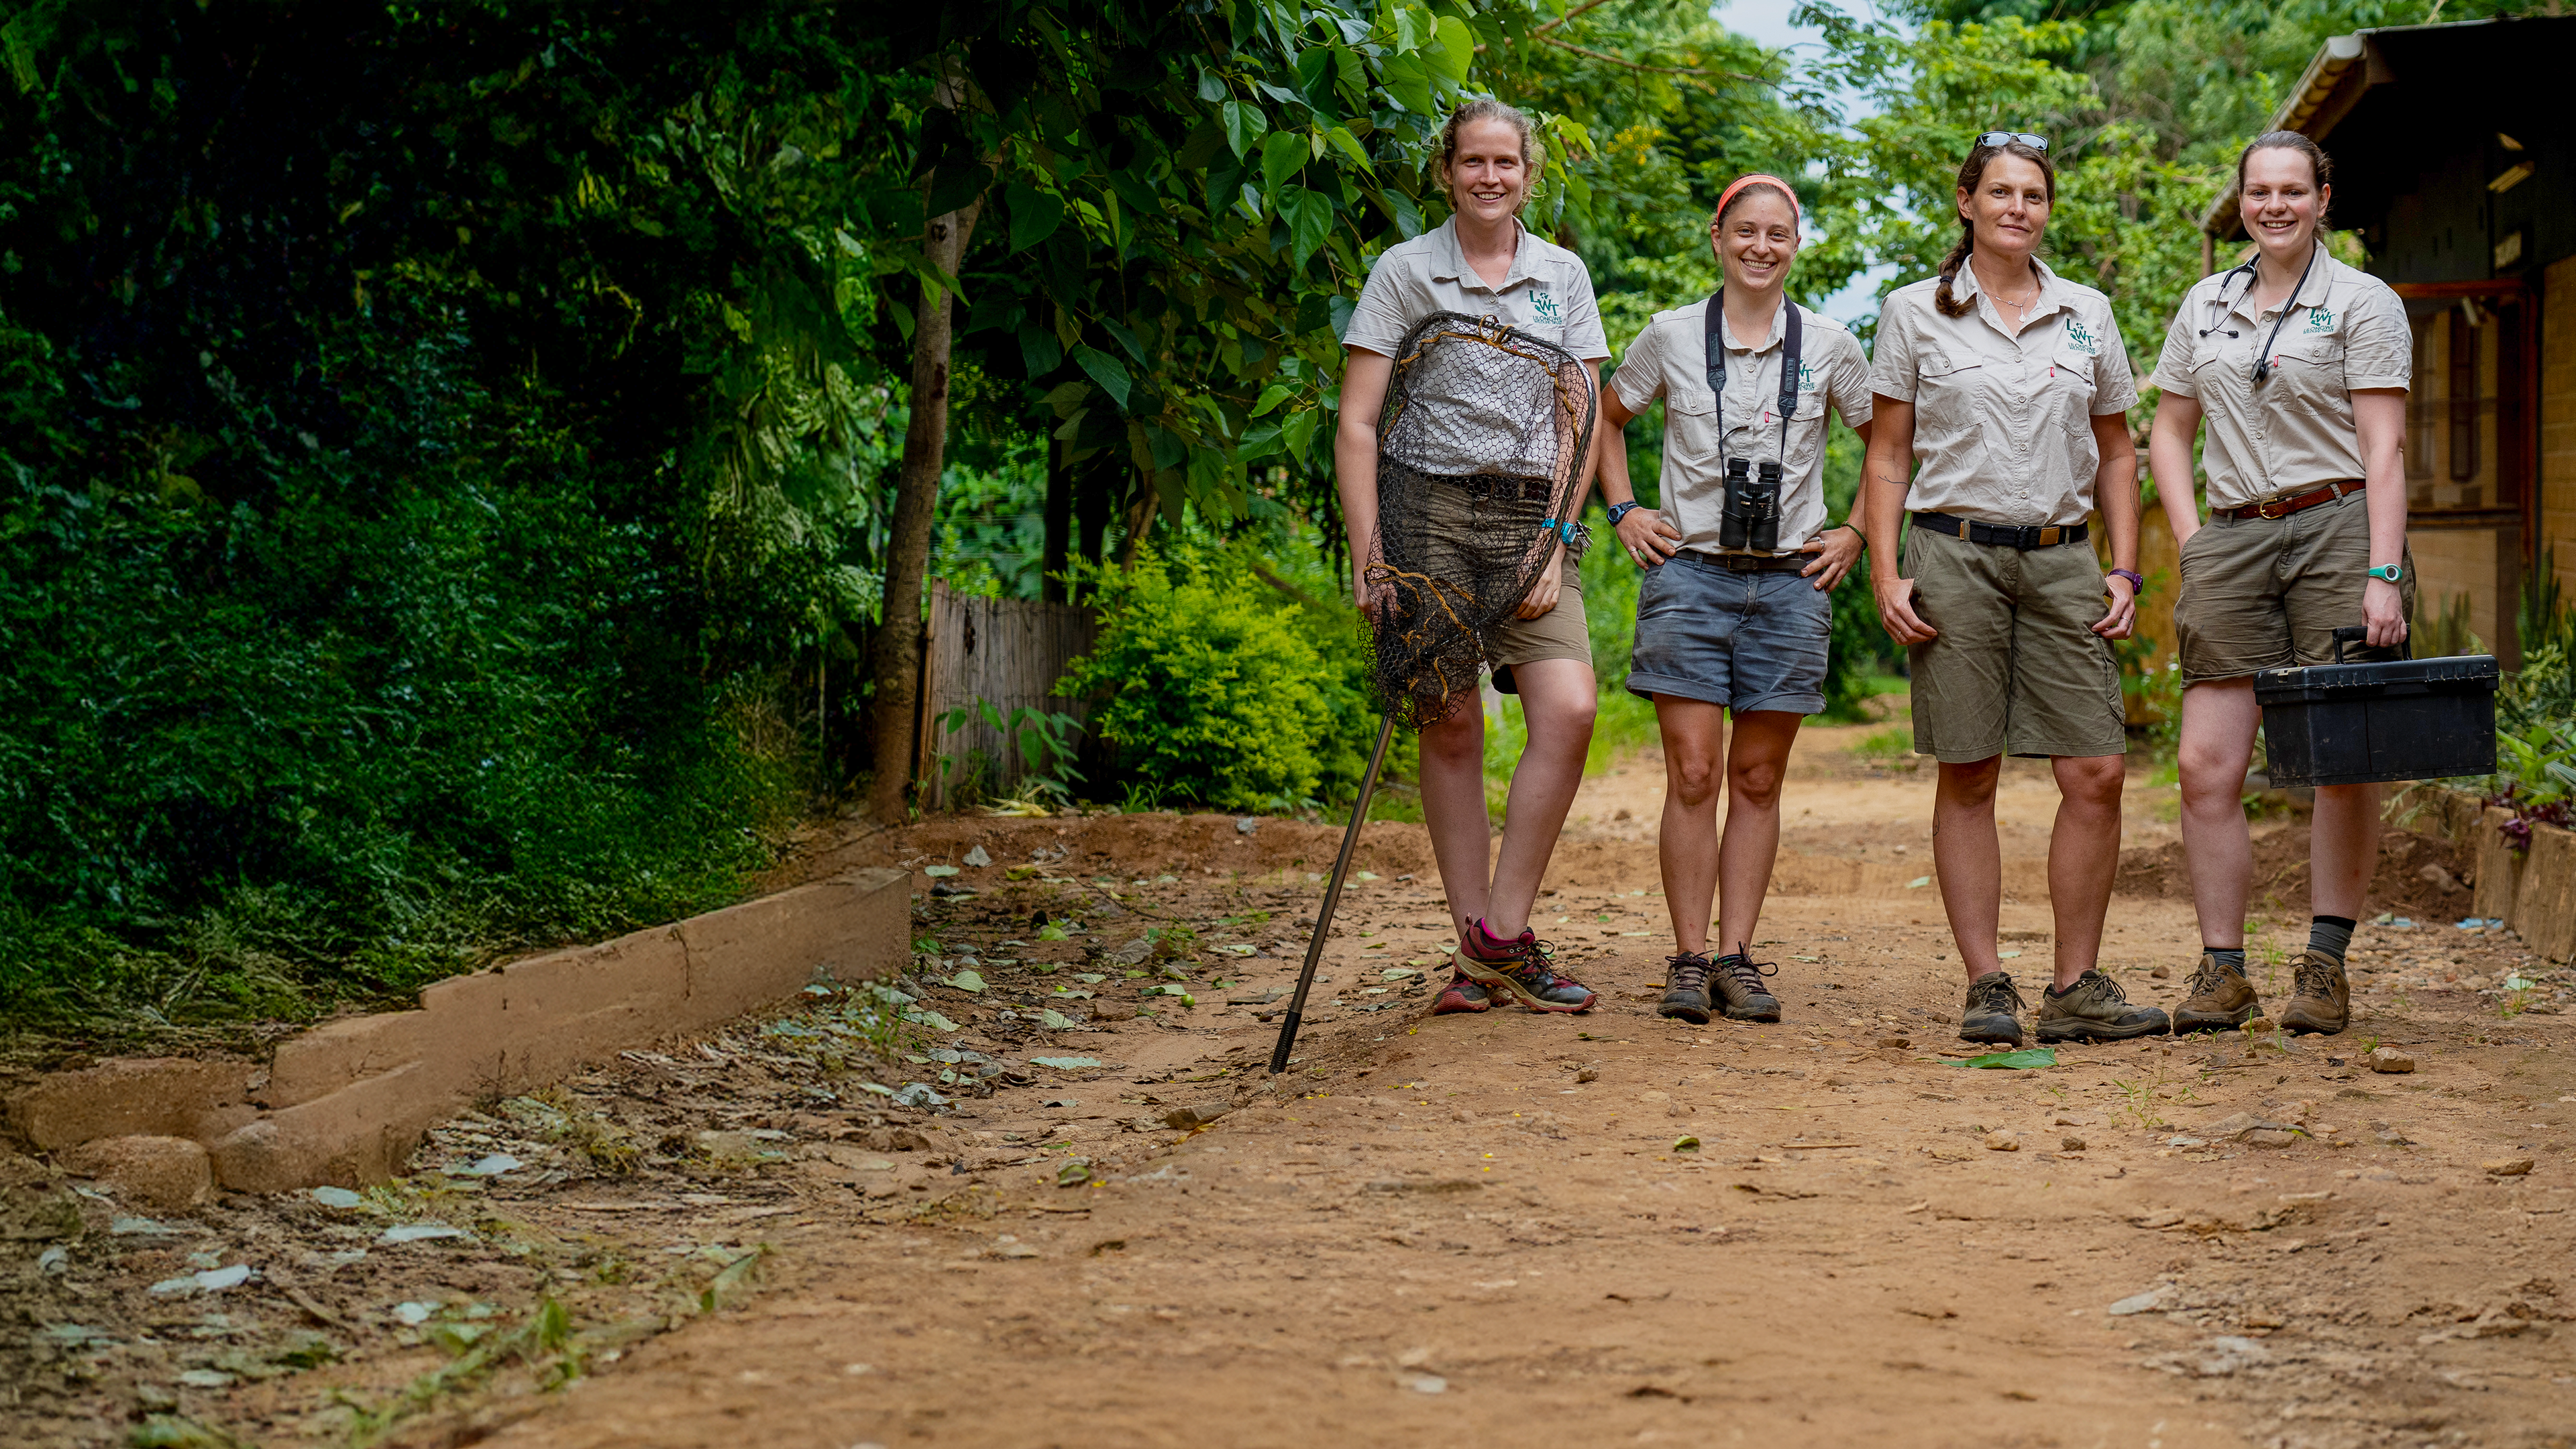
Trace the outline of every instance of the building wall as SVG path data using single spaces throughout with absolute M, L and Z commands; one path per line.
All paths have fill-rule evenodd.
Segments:
M 2481 652 L 2494 652 L 2502 636 L 2499 627 L 2498 531 L 2493 529 L 2415 529 L 2410 530 L 2408 542 L 2417 569 L 2418 593 L 2415 626 L 2420 632 L 2433 630 L 2435 621 L 2451 611 L 2460 596 L 2469 601 L 2469 625 Z M 2433 653 L 2430 639 L 2419 640 L 2416 652 L 2421 655 Z M 2502 601 L 2509 618 L 2515 602 Z
M 2543 274 L 2540 352 L 2540 452 L 2539 545 L 2554 549 L 2557 577 L 2568 598 L 2576 599 L 2576 255 L 2552 262 Z

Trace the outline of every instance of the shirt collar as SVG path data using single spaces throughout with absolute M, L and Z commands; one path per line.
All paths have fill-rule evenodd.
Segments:
M 1486 286 L 1483 277 L 1466 264 L 1457 234 L 1454 214 L 1436 229 L 1431 277 L 1435 281 L 1452 281 L 1481 288 Z M 1489 289 L 1497 292 L 1508 291 L 1521 282 L 1536 278 L 1536 243 L 1528 228 L 1515 217 L 1516 241 L 1514 255 L 1502 287 Z
M 2341 271 L 2350 270 L 2318 242 L 2316 246 L 2314 265 L 2308 267 L 2306 280 L 2297 293 L 2283 304 L 2283 309 L 2323 306 Z M 2251 304 L 2255 284 L 2250 273 L 2244 282 L 2227 288 L 2235 293 L 2229 309 L 2251 321 L 2258 321 L 2267 313 L 2260 313 Z
M 2024 320 L 2024 332 L 2029 331 L 2029 323 L 2042 319 L 2067 305 L 2065 284 L 2046 263 L 2034 257 L 2031 264 L 2036 268 L 2040 284 L 2039 292 Z M 1973 265 L 1964 260 L 1952 280 L 1952 294 L 1955 299 L 1974 302 L 1982 294 Z M 1990 298 L 1987 311 L 1992 311 Z M 1999 326 L 1999 314 L 1995 314 Z

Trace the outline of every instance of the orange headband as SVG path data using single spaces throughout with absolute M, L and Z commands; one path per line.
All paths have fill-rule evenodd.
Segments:
M 1785 182 L 1774 176 L 1756 173 L 1742 176 L 1728 186 L 1722 194 L 1713 215 L 1720 217 L 1737 194 L 1750 185 L 1767 184 L 1776 187 L 1786 196 L 1793 210 L 1793 221 L 1802 221 L 1802 211 L 1793 189 Z

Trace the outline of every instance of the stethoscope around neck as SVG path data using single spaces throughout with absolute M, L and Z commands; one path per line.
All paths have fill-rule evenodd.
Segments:
M 2310 275 L 2322 246 L 2312 241 L 2310 254 L 2294 287 L 2283 301 L 2274 326 L 2258 355 L 2252 378 L 2256 386 L 2264 383 L 2270 374 L 2273 349 Z M 2248 295 L 2257 277 L 2257 260 L 2250 260 L 2224 274 L 2214 304 L 2219 322 L 2199 330 L 2197 336 L 2204 339 L 2221 330 L 2229 307 L 2227 289 L 2239 274 L 2248 277 Z M 2225 327 L 2226 335 L 2234 339 L 2241 335 L 2237 329 Z

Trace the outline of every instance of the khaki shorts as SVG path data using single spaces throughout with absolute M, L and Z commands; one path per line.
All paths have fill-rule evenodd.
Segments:
M 2260 670 L 2327 663 L 2334 661 L 2333 628 L 2361 626 L 2370 549 L 2366 490 L 2273 520 L 2212 517 L 2184 546 L 2180 555 L 2181 585 L 2174 612 L 2181 669 L 2185 684 L 2247 677 Z M 2412 617 L 2417 589 L 2410 550 L 2402 559 L 2401 596 L 2407 617 Z M 2348 661 L 2400 658 L 2399 649 L 2347 645 Z
M 1591 665 L 1587 617 L 1579 578 L 1579 561 L 1588 536 L 1578 532 L 1577 542 L 1566 546 L 1560 569 L 1561 579 L 1559 599 L 1550 612 L 1535 619 L 1510 618 L 1485 632 L 1482 646 L 1498 693 L 1517 694 L 1511 672 L 1513 666 L 1553 659 L 1573 659 Z M 1433 527 L 1471 528 L 1477 518 L 1464 485 L 1437 485 L 1429 510 Z M 1541 510 L 1538 505 L 1528 506 L 1532 516 Z
M 2080 542 L 2030 550 L 1984 545 L 1917 528 L 1907 531 L 1904 565 L 1915 584 L 1915 612 L 1939 634 L 1929 643 L 1909 646 L 1915 749 L 1947 763 L 1972 763 L 1999 755 L 2095 757 L 2126 754 L 2124 714 L 2112 642 L 2090 632 L 2109 604 L 2093 549 Z

